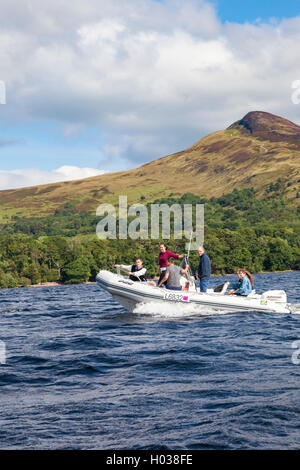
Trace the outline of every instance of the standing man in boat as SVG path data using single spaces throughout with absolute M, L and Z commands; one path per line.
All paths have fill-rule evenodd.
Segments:
M 167 264 L 168 259 L 172 257 L 176 259 L 181 259 L 185 256 L 184 255 L 180 255 L 173 253 L 167 249 L 167 246 L 163 243 L 160 244 L 159 263 L 159 277 L 158 284 L 161 282 L 165 275 L 167 267 L 168 267 L 168 262 Z
M 207 290 L 210 278 L 211 272 L 211 264 L 210 259 L 206 253 L 204 248 L 205 247 L 201 246 L 198 249 L 198 253 L 200 258 L 199 263 L 196 274 L 196 278 L 200 280 L 200 291 L 203 292 L 207 292 Z

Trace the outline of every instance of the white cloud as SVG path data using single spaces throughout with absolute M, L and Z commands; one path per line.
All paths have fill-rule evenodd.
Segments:
M 81 168 L 73 166 L 64 165 L 57 169 L 48 171 L 42 171 L 38 169 L 27 169 L 5 170 L 0 170 L 0 190 L 32 186 L 50 183 L 80 179 L 100 175 L 106 172 L 101 170 L 90 168 Z
M 1 0 L 0 35 L 1 77 L 6 82 L 10 104 L 7 108 L 11 119 L 25 119 L 50 120 L 60 122 L 65 138 L 80 134 L 80 128 L 91 126 L 98 128 L 103 139 L 102 156 L 113 155 L 115 159 L 127 159 L 130 166 L 185 148 L 205 134 L 225 127 L 251 110 L 262 110 L 280 114 L 299 123 L 299 108 L 291 103 L 291 83 L 299 78 L 299 65 L 300 17 L 279 22 L 247 24 L 220 23 L 212 2 L 197 0 L 157 2 L 153 0 L 132 0 L 128 3 L 121 0 L 73 0 L 51 0 L 24 2 L 13 0 Z
M 125 30 L 125 26 L 119 22 L 111 19 L 105 19 L 98 23 L 83 27 L 78 29 L 78 33 L 81 39 L 82 46 L 89 46 L 94 45 L 101 44 L 106 41 L 116 42 L 118 38 L 119 33 L 121 33 Z
M 0 104 L 6 104 L 6 91 L 5 84 L 1 79 L 0 81 Z

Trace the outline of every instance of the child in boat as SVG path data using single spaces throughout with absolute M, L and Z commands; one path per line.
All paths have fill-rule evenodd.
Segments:
M 231 294 L 247 296 L 247 295 L 251 294 L 253 286 L 253 278 L 249 271 L 245 269 L 238 269 L 237 271 L 237 275 L 239 279 L 238 283 L 234 284 L 231 284 L 228 282 L 225 284 L 230 285 L 230 289 L 227 294 Z

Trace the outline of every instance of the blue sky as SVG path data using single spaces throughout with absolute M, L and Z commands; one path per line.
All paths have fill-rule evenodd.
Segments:
M 300 124 L 300 109 L 291 102 L 291 87 L 294 80 L 299 80 L 300 2 L 293 0 L 282 1 L 194 0 L 131 0 L 125 3 L 121 0 L 87 0 L 73 4 L 59 0 L 30 1 L 2 0 L 0 23 L 0 78 L 6 85 L 6 104 L 0 104 L 0 189 L 69 179 L 132 168 L 151 160 L 186 148 L 208 133 L 224 128 L 251 110 L 263 110 L 284 116 Z
M 257 19 L 260 18 L 265 21 L 273 17 L 278 19 L 296 17 L 300 12 L 300 4 L 299 0 L 248 0 L 215 0 L 215 1 L 219 15 L 222 21 L 226 21 L 242 23 L 246 21 L 253 22 Z

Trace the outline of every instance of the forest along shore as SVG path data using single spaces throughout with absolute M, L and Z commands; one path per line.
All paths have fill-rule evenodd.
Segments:
M 37 284 L 33 284 L 28 286 L 18 286 L 18 288 L 31 287 L 44 287 L 59 286 L 74 285 L 78 284 L 83 285 L 92 285 L 96 284 L 96 282 L 88 281 L 87 282 L 83 282 L 70 284 L 65 284 L 61 282 L 46 282 Z
M 146 267 L 148 276 L 157 276 L 157 261 L 160 240 L 145 239 L 131 240 L 112 239 L 100 240 L 96 237 L 95 228 L 100 219 L 96 215 L 85 211 L 78 211 L 75 205 L 67 204 L 48 217 L 23 219 L 18 217 L 10 221 L 0 222 L 0 287 L 5 288 L 50 283 L 76 284 L 88 281 L 94 282 L 99 269 L 112 270 L 115 264 L 132 264 L 137 256 L 141 256 Z M 240 267 L 246 267 L 251 273 L 296 271 L 300 269 L 300 191 L 296 191 L 294 199 L 287 198 L 290 182 L 280 180 L 267 186 L 262 194 L 253 188 L 238 190 L 218 198 L 206 199 L 189 192 L 179 197 L 165 197 L 155 200 L 155 204 L 178 204 L 182 207 L 186 204 L 205 204 L 205 237 L 204 244 L 211 261 L 212 273 L 216 275 L 232 274 Z M 172 239 L 168 240 L 168 248 L 175 253 L 185 253 L 187 239 Z M 190 252 L 189 264 L 195 269 L 199 261 L 198 252 Z M 174 229 L 171 223 L 171 234 Z

